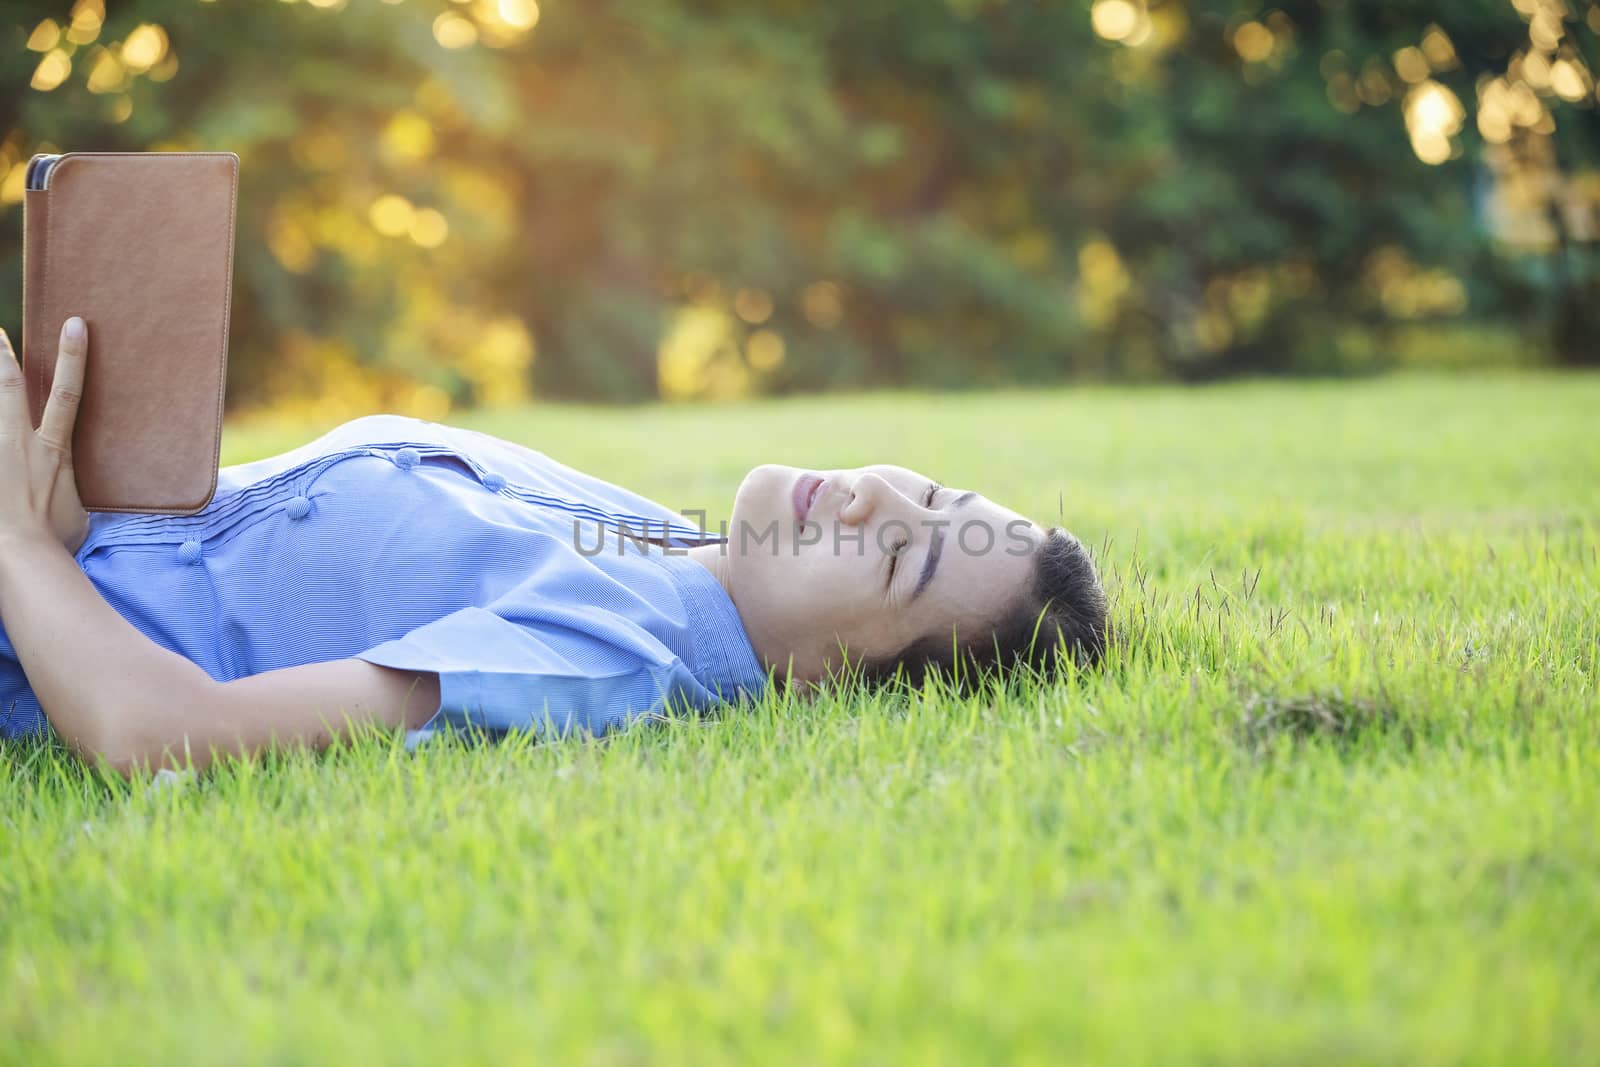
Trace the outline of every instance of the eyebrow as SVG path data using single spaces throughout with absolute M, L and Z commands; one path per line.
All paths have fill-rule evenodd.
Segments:
M 944 538 L 942 529 L 935 527 L 932 532 L 929 550 L 927 554 L 916 585 L 911 594 L 908 602 L 915 601 L 932 580 L 941 557 Z M 951 505 L 952 509 L 962 507 L 979 495 L 974 491 L 967 491 L 954 500 Z

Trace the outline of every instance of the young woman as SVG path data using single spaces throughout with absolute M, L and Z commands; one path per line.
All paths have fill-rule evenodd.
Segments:
M 1091 663 L 1104 645 L 1105 601 L 1086 550 L 1064 530 L 1043 528 L 975 493 L 949 489 L 907 469 L 885 465 L 813 473 L 767 464 L 741 482 L 726 529 L 711 536 L 677 512 L 522 447 L 481 433 L 388 414 L 356 419 L 289 453 L 221 470 L 212 503 L 192 517 L 84 512 L 72 476 L 70 445 L 89 344 L 80 318 L 64 326 L 54 383 L 39 429 L 31 428 L 20 370 L 5 339 L 0 367 L 0 737 L 54 731 L 82 757 L 127 772 L 138 766 L 203 765 L 219 754 L 248 754 L 280 740 L 322 745 L 362 723 L 408 728 L 410 744 L 446 728 L 604 731 L 671 705 L 703 708 L 758 695 L 766 685 L 818 683 L 849 662 L 875 680 L 893 672 L 1025 662 L 1048 667 L 1060 653 Z

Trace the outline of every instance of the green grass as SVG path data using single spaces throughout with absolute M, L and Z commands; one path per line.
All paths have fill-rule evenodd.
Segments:
M 50 747 L 0 749 L 0 1059 L 20 1063 L 818 1063 L 1591 1063 L 1600 1060 L 1600 443 L 1600 377 L 1484 376 L 1166 389 L 869 396 L 720 408 L 606 410 L 539 407 L 457 421 L 524 442 L 675 505 L 724 508 L 743 470 L 763 460 L 818 467 L 895 460 L 1073 529 L 1101 549 L 1126 643 L 1101 675 L 959 699 L 935 691 L 764 704 L 749 714 L 637 728 L 601 742 L 436 747 L 412 757 L 381 736 L 317 757 L 289 754 L 175 786 L 100 781 Z M 226 463 L 305 441 L 317 426 L 230 430 Z

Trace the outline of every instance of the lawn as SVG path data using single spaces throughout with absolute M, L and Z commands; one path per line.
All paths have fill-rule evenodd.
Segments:
M 767 460 L 819 468 L 893 460 L 1072 529 L 1100 548 L 1123 641 L 1098 675 L 958 699 L 935 690 L 768 702 L 743 715 L 640 727 L 601 741 L 428 747 L 409 757 L 394 738 L 370 737 L 322 757 L 288 754 L 186 782 L 105 782 L 40 744 L 0 747 L 0 1060 L 19 1063 L 940 1063 L 1579 1063 L 1600 1061 L 1600 455 L 1600 377 L 1494 375 L 1174 388 L 875 395 L 724 407 L 615 409 L 537 407 L 452 420 L 522 441 L 675 506 L 723 512 L 744 469 Z M 224 463 L 304 442 L 320 427 L 255 425 L 229 428 Z

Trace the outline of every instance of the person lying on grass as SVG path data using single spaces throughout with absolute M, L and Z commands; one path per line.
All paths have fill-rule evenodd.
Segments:
M 409 730 L 408 746 L 446 729 L 603 732 L 668 707 L 706 708 L 758 695 L 767 684 L 818 685 L 854 664 L 870 683 L 897 673 L 916 683 L 927 671 L 1093 663 L 1104 647 L 1106 602 L 1087 550 L 1064 529 L 1046 529 L 995 503 L 891 464 L 816 473 L 763 464 L 742 479 L 727 527 L 712 535 L 676 511 L 491 435 L 395 415 L 361 417 L 280 456 L 221 469 L 213 500 L 194 516 L 84 512 L 69 453 L 88 352 L 87 328 L 75 317 L 64 325 L 52 390 L 38 430 L 31 425 L 21 373 L 7 338 L 0 361 L 0 737 L 55 732 L 80 757 L 118 770 L 192 766 L 286 742 L 320 746 L 367 723 Z

